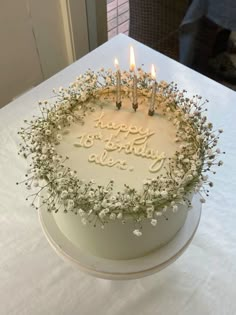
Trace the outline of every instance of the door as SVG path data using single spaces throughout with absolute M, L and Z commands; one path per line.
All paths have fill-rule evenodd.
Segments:
M 65 67 L 72 62 L 74 58 L 70 58 L 70 45 L 66 42 L 68 41 L 63 16 L 63 12 L 61 4 L 67 0 L 55 0 L 51 1 L 45 0 L 2 0 L 0 7 L 0 103 L 0 107 L 11 101 L 14 98 L 35 86 Z
M 52 1 L 44 0 L 2 0 L 0 7 L 0 94 L 0 108 L 14 98 L 40 83 L 41 82 L 77 59 L 81 57 L 107 40 L 106 7 L 106 0 L 56 0 Z
M 43 77 L 36 45 L 28 10 L 27 9 L 27 4 L 25 0 L 6 0 L 1 1 L 0 14 L 0 61 L 0 107 L 11 101 L 15 97 L 25 91 L 42 81 Z

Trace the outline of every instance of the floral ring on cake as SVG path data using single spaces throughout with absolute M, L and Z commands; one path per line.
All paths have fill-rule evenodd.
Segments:
M 207 101 L 202 101 L 201 97 L 196 95 L 191 98 L 186 97 L 186 90 L 179 91 L 176 84 L 172 83 L 168 84 L 162 81 L 156 84 L 155 96 L 156 104 L 152 110 L 152 114 L 161 108 L 162 114 L 174 124 L 177 130 L 175 142 L 182 142 L 173 157 L 168 159 L 168 165 L 165 172 L 151 179 L 144 177 L 141 192 L 125 184 L 123 191 L 113 191 L 116 184 L 112 179 L 106 186 L 99 185 L 92 179 L 86 182 L 81 179 L 78 173 L 65 165 L 65 161 L 70 158 L 59 155 L 56 151 L 56 147 L 61 141 L 64 135 L 68 134 L 70 126 L 75 123 L 83 125 L 86 117 L 96 110 L 96 106 L 100 106 L 99 101 L 92 103 L 87 100 L 98 100 L 100 93 L 114 95 L 117 77 L 111 70 L 106 71 L 102 69 L 96 73 L 90 70 L 80 76 L 67 88 L 59 88 L 58 92 L 54 89 L 55 97 L 50 101 L 39 101 L 41 116 L 29 121 L 25 120 L 26 126 L 18 132 L 23 141 L 19 153 L 25 158 L 31 160 L 24 182 L 29 190 L 33 187 L 38 188 L 37 192 L 30 195 L 27 199 L 32 198 L 32 205 L 37 209 L 36 200 L 43 191 L 47 191 L 47 195 L 44 194 L 42 205 L 46 205 L 49 212 L 72 212 L 81 216 L 82 223 L 100 224 L 102 228 L 110 220 L 120 220 L 124 223 L 127 216 L 133 217 L 135 224 L 133 232 L 136 236 L 142 236 L 142 218 L 150 219 L 150 223 L 155 226 L 159 217 L 165 215 L 165 211 L 169 206 L 176 213 L 179 204 L 192 205 L 186 196 L 195 191 L 199 191 L 208 195 L 208 187 L 212 187 L 213 183 L 209 181 L 207 173 L 216 173 L 211 169 L 224 163 L 217 158 L 221 153 L 217 146 L 221 129 L 215 131 L 204 114 Z M 150 74 L 138 69 L 137 93 L 150 99 L 151 95 L 152 78 Z M 121 96 L 131 97 L 132 87 L 132 73 L 124 71 L 120 73 Z M 120 101 L 116 110 L 122 110 Z M 203 196 L 200 202 L 205 202 Z

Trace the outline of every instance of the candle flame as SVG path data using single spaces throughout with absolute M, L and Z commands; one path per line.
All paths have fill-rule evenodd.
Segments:
M 151 70 L 151 76 L 153 80 L 156 80 L 156 71 L 154 66 L 152 63 Z
M 116 69 L 118 70 L 119 68 L 119 63 L 117 58 L 115 58 L 114 63 Z
M 130 71 L 134 71 L 135 67 L 135 59 L 133 46 L 130 46 Z

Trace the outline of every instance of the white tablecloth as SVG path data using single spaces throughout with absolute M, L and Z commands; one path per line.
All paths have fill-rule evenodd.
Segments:
M 83 58 L 0 110 L 0 314 L 27 314 L 34 315 L 39 314 L 62 315 L 85 314 L 160 315 L 231 315 L 236 314 L 236 170 L 235 162 L 236 152 L 236 96 L 235 92 L 132 40 L 124 35 L 119 35 Z M 224 165 L 214 177 L 214 185 L 209 200 L 204 206 L 200 225 L 193 242 L 181 258 L 160 273 L 139 280 L 123 281 L 110 281 L 93 278 L 60 259 L 51 248 L 44 236 L 39 224 L 37 212 L 31 208 L 25 200 L 27 192 L 24 186 L 16 186 L 16 182 L 23 178 L 27 163 L 17 156 L 19 139 L 16 131 L 23 125 L 23 121 L 38 112 L 37 100 L 49 98 L 53 87 L 66 86 L 78 75 L 90 67 L 94 69 L 113 67 L 114 57 L 118 57 L 122 69 L 128 69 L 128 52 L 130 43 L 134 45 L 137 65 L 144 64 L 144 69 L 149 70 L 151 63 L 156 63 L 159 79 L 178 82 L 179 86 L 188 90 L 189 94 L 197 93 L 210 100 L 208 115 L 216 127 L 225 129 L 219 146 L 228 153 L 223 157 Z

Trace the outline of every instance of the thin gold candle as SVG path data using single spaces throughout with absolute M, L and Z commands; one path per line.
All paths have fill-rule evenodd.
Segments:
M 154 65 L 152 63 L 151 72 L 151 76 L 153 80 L 152 86 L 152 90 L 151 99 L 150 101 L 148 114 L 151 116 L 153 116 L 155 111 L 155 106 L 156 90 L 156 73 Z
M 119 63 L 117 58 L 116 57 L 114 63 L 117 71 L 116 72 L 116 106 L 118 110 L 120 109 L 122 105 L 121 100 L 121 75 L 119 67 Z
M 136 111 L 138 107 L 137 94 L 137 77 L 135 73 L 135 61 L 134 50 L 132 46 L 130 46 L 130 71 L 134 73 L 133 78 L 133 85 L 132 98 L 133 98 L 132 102 L 132 106 L 135 111 Z

